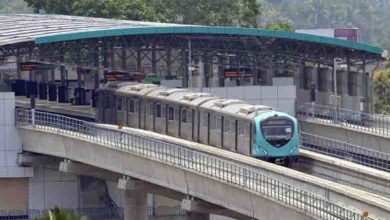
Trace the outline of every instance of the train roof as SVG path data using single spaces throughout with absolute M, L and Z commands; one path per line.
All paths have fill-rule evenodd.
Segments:
M 252 118 L 259 114 L 259 113 L 267 111 L 271 111 L 275 110 L 271 107 L 262 105 L 255 105 L 249 104 L 242 100 L 232 99 L 228 99 L 218 98 L 220 99 L 216 99 L 208 101 L 200 105 L 200 108 L 216 111 L 226 114 L 237 116 L 240 116 L 246 118 Z
M 183 104 L 193 106 L 198 106 L 202 103 L 209 100 L 214 99 L 218 98 L 217 97 L 207 93 L 199 93 L 191 91 L 186 89 L 168 88 L 164 88 L 164 89 L 156 91 L 154 91 L 147 95 L 149 97 L 160 100 L 166 100 L 180 104 Z
M 132 94 L 131 95 L 143 96 L 148 94 L 152 92 L 157 90 L 161 90 L 165 88 L 161 86 L 153 84 L 135 84 L 128 88 L 128 90 L 121 94 L 126 95 Z
M 169 101 L 174 103 L 192 106 L 197 106 L 203 109 L 208 110 L 217 111 L 224 114 L 239 116 L 246 118 L 252 118 L 263 112 L 276 110 L 271 107 L 263 105 L 255 105 L 249 104 L 242 100 L 222 98 L 208 93 L 193 92 L 187 89 L 170 88 L 158 85 L 152 84 L 126 83 L 115 83 L 106 85 L 103 89 L 115 90 L 117 94 L 127 96 L 127 95 L 146 96 L 158 100 L 165 101 Z

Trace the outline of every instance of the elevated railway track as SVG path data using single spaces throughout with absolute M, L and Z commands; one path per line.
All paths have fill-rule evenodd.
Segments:
M 146 131 L 127 128 L 119 131 L 114 125 L 96 125 L 78 120 L 51 114 L 37 112 L 38 116 L 34 118 L 30 111 L 19 110 L 17 117 L 17 123 L 24 136 L 33 138 L 29 130 L 48 132 L 55 135 L 64 135 L 69 138 L 76 138 L 84 141 L 97 143 L 134 154 L 141 155 L 150 159 L 155 160 L 208 176 L 213 179 L 227 183 L 273 199 L 303 211 L 319 219 L 363 219 L 362 212 L 368 210 L 372 213 L 368 219 L 380 219 L 390 214 L 390 201 L 386 198 L 346 186 L 342 187 L 335 183 L 298 172 L 290 170 L 286 168 L 215 148 L 204 146 L 191 147 L 192 144 L 199 144 L 179 139 L 172 143 L 172 138 Z M 55 154 L 64 154 L 59 151 L 53 149 Z M 296 186 L 304 187 L 307 191 L 296 188 Z M 30 145 L 26 150 L 35 149 Z M 80 152 L 81 156 L 89 156 L 84 153 Z M 340 205 L 343 203 L 349 206 Z

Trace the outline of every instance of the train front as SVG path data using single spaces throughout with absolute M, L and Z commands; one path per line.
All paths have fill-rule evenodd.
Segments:
M 256 137 L 254 140 L 254 144 L 252 147 L 252 155 L 257 158 L 258 158 L 279 164 L 288 165 L 291 160 L 297 160 L 299 153 L 299 129 L 297 119 L 285 113 L 276 111 L 274 111 L 261 113 L 255 117 Z

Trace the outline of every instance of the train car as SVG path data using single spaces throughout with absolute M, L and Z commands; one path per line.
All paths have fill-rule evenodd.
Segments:
M 243 100 L 226 99 L 205 93 L 199 93 L 184 89 L 170 88 L 152 84 L 140 84 L 128 83 L 110 83 L 98 90 L 97 121 L 104 123 L 117 124 L 153 131 L 175 137 L 209 145 L 250 156 L 280 164 L 287 165 L 290 161 L 298 159 L 299 149 L 299 133 L 297 120 L 291 116 L 267 106 L 246 104 Z

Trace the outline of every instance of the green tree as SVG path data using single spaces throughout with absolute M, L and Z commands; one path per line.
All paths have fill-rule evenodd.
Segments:
M 293 26 L 288 22 L 286 21 L 279 21 L 281 22 L 266 25 L 264 28 L 266 29 L 275 30 L 290 32 L 293 32 L 294 30 Z
M 22 0 L 0 0 L 0 13 L 28 13 L 33 11 L 29 8 L 28 8 L 26 3 Z
M 74 210 L 71 210 L 61 209 L 57 207 L 56 206 L 53 210 L 49 210 L 49 211 L 43 218 L 39 218 L 37 217 L 32 219 L 35 220 L 87 220 L 87 217 L 84 216 L 82 217 L 76 214 Z
M 388 57 L 384 68 L 375 72 L 373 77 L 374 85 L 374 94 L 375 92 L 374 101 L 375 109 L 376 113 L 383 114 L 390 114 L 390 65 L 389 60 L 390 62 L 390 57 Z
M 61 0 L 25 0 L 29 6 L 33 8 L 35 12 L 43 12 L 51 14 L 61 14 L 100 17 L 121 19 L 164 22 L 188 24 L 229 26 L 252 27 L 259 27 L 259 19 L 261 15 L 261 5 L 255 0 L 161 0 L 69 0 L 65 1 Z M 271 28 L 282 28 L 286 30 L 293 28 L 287 27 L 289 23 L 285 22 Z

